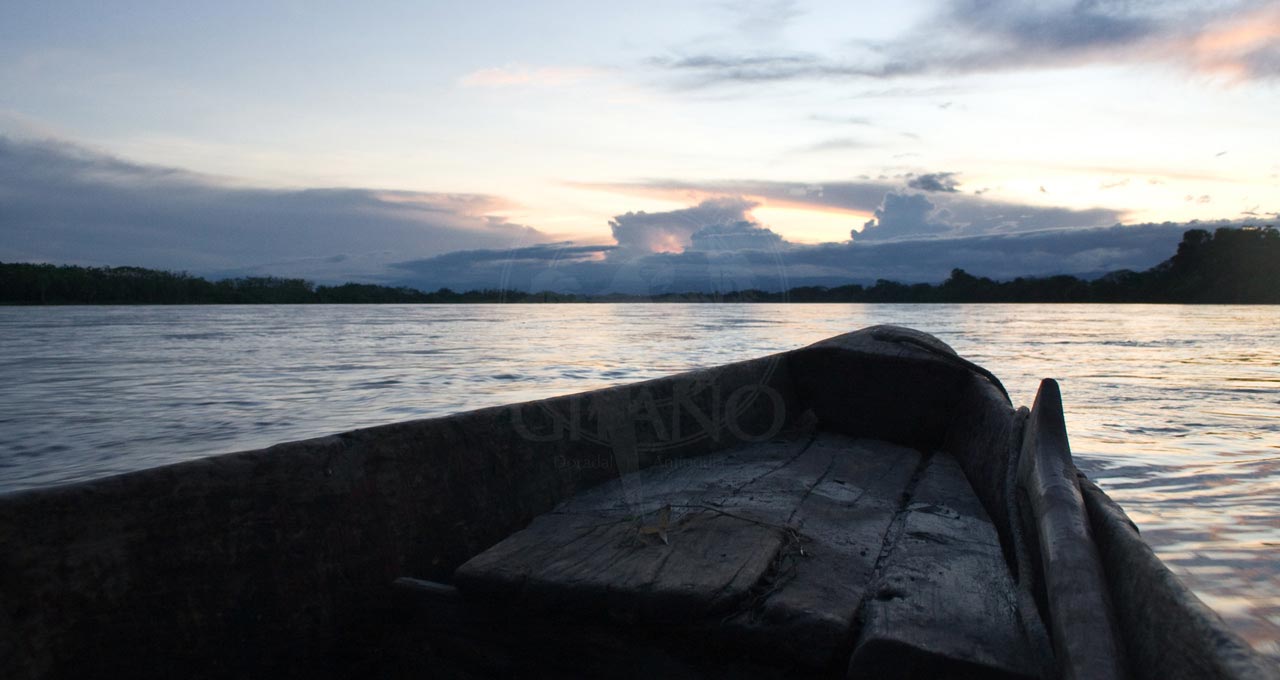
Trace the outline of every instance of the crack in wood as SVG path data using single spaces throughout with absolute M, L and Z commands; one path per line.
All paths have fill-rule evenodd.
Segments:
M 871 575 L 871 583 L 875 582 L 882 576 L 884 567 L 897 543 L 904 532 L 906 520 L 910 512 L 909 506 L 924 473 L 934 456 L 933 452 L 922 452 L 920 459 L 900 498 L 900 503 L 886 532 Z

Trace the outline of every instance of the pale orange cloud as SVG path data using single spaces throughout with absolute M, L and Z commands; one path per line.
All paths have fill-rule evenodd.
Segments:
M 1258 75 L 1250 57 L 1268 48 L 1276 48 L 1280 41 L 1280 5 L 1263 8 L 1236 18 L 1208 26 L 1205 31 L 1194 38 L 1187 47 L 1191 61 L 1198 70 L 1225 77 L 1232 82 L 1239 82 Z

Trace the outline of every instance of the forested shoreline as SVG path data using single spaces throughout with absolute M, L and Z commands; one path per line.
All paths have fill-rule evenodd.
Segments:
M 130 267 L 89 267 L 0 262 L 0 305 L 121 304 L 300 304 L 646 302 L 874 302 L 949 303 L 986 302 L 1204 303 L 1280 304 L 1280 232 L 1270 226 L 1187 231 L 1173 257 L 1144 272 L 1118 271 L 1090 280 L 1067 275 L 997 281 L 955 269 L 942 284 L 905 284 L 881 279 L 871 286 L 852 284 L 832 287 L 804 286 L 781 292 L 746 290 L 716 293 L 667 293 L 655 295 L 582 295 L 490 289 L 459 292 L 444 288 L 433 292 L 368 284 L 318 285 L 303 279 L 252 277 L 211 281 L 185 273 Z

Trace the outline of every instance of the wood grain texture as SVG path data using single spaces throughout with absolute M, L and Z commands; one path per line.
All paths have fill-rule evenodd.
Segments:
M 1026 638 L 1017 609 L 1016 587 L 1003 558 L 998 535 L 955 460 L 947 454 L 931 455 L 916 481 L 898 519 L 895 539 L 886 549 L 866 603 L 858 645 L 849 664 L 849 677 L 861 678 L 931 677 L 937 673 L 975 677 L 1038 677 L 1040 670 L 1039 650 Z
M 563 610 L 607 614 L 618 620 L 690 621 L 725 613 L 744 600 L 795 534 L 788 522 L 804 489 L 816 482 L 830 463 L 806 457 L 812 437 L 805 435 L 788 441 L 746 447 L 687 466 L 656 467 L 628 475 L 577 496 L 466 563 L 455 572 L 454 580 L 470 597 Z
M 678 624 L 726 647 L 748 648 L 755 657 L 816 670 L 845 667 L 862 612 L 863 627 L 855 673 L 908 669 L 975 671 L 1011 677 L 1034 677 L 1041 667 L 1022 632 L 1015 590 L 995 530 L 957 463 L 947 454 L 936 454 L 926 468 L 915 449 L 822 432 L 799 441 L 761 445 L 706 458 L 701 466 L 676 473 L 657 467 L 580 494 L 458 569 L 454 579 L 470 600 L 499 604 L 506 611 L 543 612 L 643 626 Z M 663 516 L 661 508 L 671 508 L 665 543 L 644 532 Z M 623 489 L 627 484 L 646 505 L 635 509 Z
M 793 558 L 786 571 L 775 575 L 768 591 L 748 608 L 722 624 L 723 634 L 740 636 L 747 644 L 770 649 L 775 653 L 814 669 L 845 662 L 858 610 L 866 597 L 875 563 L 904 492 L 921 458 L 916 450 L 883 442 L 824 433 L 815 440 L 808 452 L 815 461 L 830 460 L 827 470 L 806 492 L 788 522 L 801 533 L 803 554 Z

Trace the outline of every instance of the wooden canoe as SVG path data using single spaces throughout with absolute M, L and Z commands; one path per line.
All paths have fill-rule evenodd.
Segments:
M 881 325 L 789 352 L 616 388 L 373 428 L 58 487 L 0 495 L 0 674 L 4 677 L 749 677 L 1276 678 L 1277 668 L 1235 635 L 1158 560 L 1120 508 L 1073 466 L 1056 383 L 1046 379 L 1031 409 L 1013 407 L 998 380 L 928 334 Z

